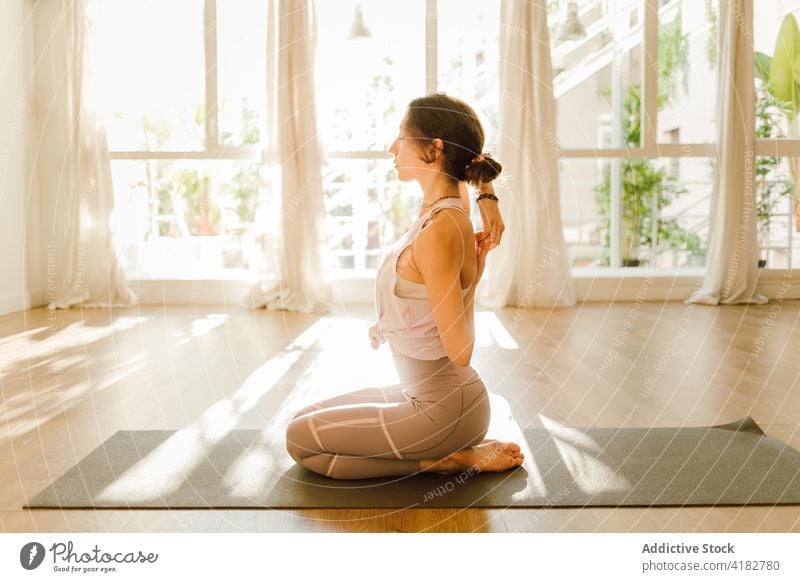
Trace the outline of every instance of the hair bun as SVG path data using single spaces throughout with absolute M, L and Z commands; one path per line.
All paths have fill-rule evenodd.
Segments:
M 490 152 L 477 154 L 465 167 L 466 181 L 473 185 L 490 182 L 496 179 L 502 171 L 502 165 L 492 157 Z

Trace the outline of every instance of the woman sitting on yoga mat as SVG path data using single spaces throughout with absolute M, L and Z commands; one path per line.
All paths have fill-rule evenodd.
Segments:
M 469 203 L 462 204 L 459 185 L 464 181 L 491 195 L 479 197 L 479 204 L 497 205 L 490 182 L 498 176 L 502 166 L 483 151 L 484 131 L 473 109 L 462 101 L 443 95 L 433 95 L 411 101 L 391 149 L 400 181 L 418 181 L 424 194 L 418 217 L 406 234 L 386 254 L 377 273 L 375 300 L 378 320 L 369 333 L 373 349 L 388 340 L 400 381 L 398 385 L 360 390 L 311 404 L 295 414 L 287 429 L 287 450 L 298 463 L 310 470 L 339 480 L 416 474 L 420 472 L 452 473 L 463 470 L 502 471 L 521 465 L 524 456 L 516 443 L 484 440 L 490 423 L 490 402 L 482 378 L 470 365 L 474 342 L 474 292 L 484 270 L 486 254 L 498 243 L 503 227 L 496 209 L 481 210 L 485 231 L 475 234 L 468 216 Z

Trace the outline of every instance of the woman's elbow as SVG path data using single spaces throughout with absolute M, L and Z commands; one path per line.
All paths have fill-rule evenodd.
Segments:
M 451 326 L 446 332 L 441 335 L 441 339 L 444 350 L 448 358 L 455 364 L 464 368 L 469 365 L 473 351 L 474 341 L 474 337 L 470 330 L 465 324 L 461 329 L 456 326 Z
M 470 365 L 471 358 L 473 349 L 473 341 L 468 346 L 453 357 L 449 359 L 455 364 L 462 367 L 466 367 Z

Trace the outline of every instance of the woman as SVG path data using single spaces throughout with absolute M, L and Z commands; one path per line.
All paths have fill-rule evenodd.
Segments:
M 425 196 L 417 219 L 406 235 L 391 248 L 382 261 L 376 283 L 377 323 L 369 329 L 373 349 L 388 340 L 400 381 L 397 386 L 369 388 L 318 402 L 297 411 L 287 430 L 287 449 L 295 460 L 308 469 L 333 478 L 352 479 L 414 474 L 418 472 L 451 473 L 468 469 L 479 471 L 503 471 L 522 464 L 523 456 L 517 443 L 484 440 L 490 421 L 489 397 L 480 376 L 470 365 L 474 342 L 474 292 L 484 270 L 486 253 L 499 242 L 504 227 L 496 210 L 481 210 L 485 231 L 473 233 L 459 184 L 466 182 L 493 196 L 490 182 L 501 172 L 501 165 L 483 151 L 484 131 L 473 109 L 463 102 L 442 94 L 412 100 L 401 124 L 399 135 L 390 148 L 400 181 L 418 181 Z M 488 196 L 480 195 L 480 205 Z

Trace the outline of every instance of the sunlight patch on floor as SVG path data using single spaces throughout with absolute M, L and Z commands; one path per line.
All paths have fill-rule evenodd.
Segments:
M 476 311 L 474 316 L 476 343 L 478 347 L 487 347 L 496 346 L 502 349 L 516 350 L 520 347 L 493 311 Z
M 600 494 L 605 492 L 628 491 L 632 489 L 632 483 L 622 475 L 618 474 L 608 465 L 597 458 L 602 452 L 601 447 L 582 429 L 567 427 L 540 415 L 543 424 L 550 433 L 566 467 L 569 471 L 576 486 L 583 492 L 589 494 Z

